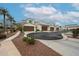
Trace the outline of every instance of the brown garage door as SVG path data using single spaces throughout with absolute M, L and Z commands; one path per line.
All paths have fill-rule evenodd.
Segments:
M 24 30 L 27 31 L 34 31 L 34 27 L 32 26 L 24 26 Z
M 54 27 L 50 27 L 50 31 L 54 31 Z
M 59 28 L 56 28 L 56 31 L 59 31 Z
M 42 26 L 42 31 L 47 31 L 48 26 Z

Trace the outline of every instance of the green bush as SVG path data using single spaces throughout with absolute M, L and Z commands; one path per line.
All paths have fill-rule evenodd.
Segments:
M 79 29 L 74 29 L 72 30 L 73 36 L 75 39 L 79 34 Z
M 24 37 L 23 40 L 24 41 L 29 44 L 35 44 L 35 41 L 33 37 L 29 36 L 28 37 Z
M 24 37 L 23 40 L 24 41 L 26 42 L 27 37 Z
M 17 28 L 16 29 L 22 32 L 22 25 L 21 24 L 17 24 Z
M 41 31 L 38 29 L 36 29 L 36 32 Z
M 29 44 L 34 44 L 35 42 L 34 38 L 32 37 L 27 37 L 26 43 L 27 42 Z

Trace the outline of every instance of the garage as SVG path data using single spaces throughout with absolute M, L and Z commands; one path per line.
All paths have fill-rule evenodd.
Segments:
M 56 31 L 59 31 L 59 28 L 56 28 Z
M 42 31 L 47 31 L 48 30 L 48 26 L 44 25 L 42 25 Z
M 54 31 L 54 27 L 50 27 L 50 31 Z
M 24 24 L 24 28 L 23 26 L 24 31 L 34 31 L 34 25 L 30 24 Z
M 24 31 L 34 31 L 34 27 L 32 26 L 24 26 Z

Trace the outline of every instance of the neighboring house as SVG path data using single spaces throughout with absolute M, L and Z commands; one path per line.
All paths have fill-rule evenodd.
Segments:
M 79 28 L 79 25 L 75 24 L 71 24 L 73 25 L 67 25 L 63 28 L 66 30 L 76 29 Z

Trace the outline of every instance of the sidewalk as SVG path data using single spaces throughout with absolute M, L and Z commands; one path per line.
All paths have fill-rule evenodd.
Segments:
M 20 54 L 16 47 L 15 46 L 12 42 L 11 40 L 8 40 L 1 42 L 0 51 L 0 56 L 20 56 Z
M 20 53 L 19 52 L 11 40 L 17 37 L 20 33 L 21 32 L 17 32 L 16 34 L 8 38 L 1 42 L 0 51 L 0 56 L 20 56 Z

